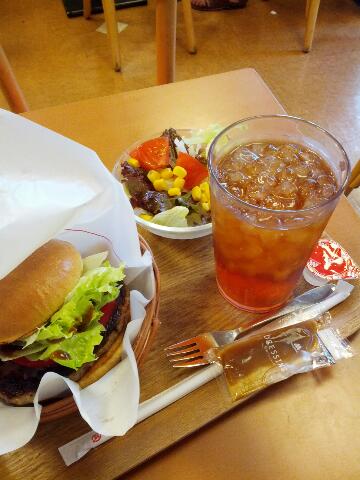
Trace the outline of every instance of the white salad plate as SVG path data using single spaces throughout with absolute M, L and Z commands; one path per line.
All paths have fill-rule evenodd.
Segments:
M 201 237 L 206 236 L 212 233 L 212 223 L 197 226 L 189 227 L 171 227 L 159 225 L 142 219 L 142 218 L 136 215 L 135 214 L 136 222 L 144 228 L 152 233 L 162 237 L 181 240 L 200 238 Z

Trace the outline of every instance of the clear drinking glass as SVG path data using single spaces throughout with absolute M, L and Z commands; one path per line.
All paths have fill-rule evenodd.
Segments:
M 223 296 L 236 307 L 255 312 L 266 312 L 280 307 L 292 296 L 295 286 L 314 247 L 321 235 L 345 187 L 350 171 L 349 160 L 341 144 L 329 133 L 315 124 L 299 118 L 282 115 L 252 117 L 238 121 L 225 129 L 214 139 L 209 152 L 209 163 L 212 203 L 213 238 L 217 281 L 219 289 Z M 228 191 L 219 178 L 224 157 L 238 147 L 253 143 L 274 143 L 299 144 L 318 154 L 332 170 L 337 182 L 337 191 L 329 198 L 323 198 L 318 205 L 300 210 L 274 210 L 249 204 Z

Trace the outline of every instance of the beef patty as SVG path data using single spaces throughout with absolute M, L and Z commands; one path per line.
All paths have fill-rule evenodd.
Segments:
M 75 371 L 67 367 L 57 364 L 44 368 L 21 366 L 12 361 L 0 361 L 0 399 L 6 403 L 18 405 L 24 405 L 32 403 L 37 389 L 44 374 L 48 372 L 55 372 L 63 376 L 68 377 L 77 382 L 90 367 L 93 363 L 84 364 L 79 370 Z M 122 330 L 126 324 L 126 320 L 122 314 L 122 311 L 127 311 L 127 308 L 123 308 L 124 304 L 129 301 L 127 288 L 123 284 L 119 295 L 116 300 L 116 307 L 102 334 L 103 338 L 102 342 L 94 348 L 94 352 L 98 357 L 107 351 L 117 336 Z

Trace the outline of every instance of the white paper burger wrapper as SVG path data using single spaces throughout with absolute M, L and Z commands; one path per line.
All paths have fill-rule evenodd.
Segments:
M 55 237 L 71 241 L 84 256 L 108 249 L 110 262 L 115 265 L 122 261 L 126 266 L 126 282 L 130 289 L 131 321 L 127 327 L 124 339 L 124 354 L 121 362 L 96 383 L 82 390 L 76 383 L 55 373 L 45 373 L 38 389 L 33 407 L 11 407 L 0 402 L 0 454 L 10 452 L 26 444 L 35 434 L 41 414 L 41 406 L 38 402 L 67 389 L 71 390 L 81 415 L 93 430 L 108 436 L 123 435 L 136 423 L 140 392 L 137 365 L 131 345 L 141 327 L 145 314 L 145 306 L 154 295 L 154 282 L 151 256 L 149 252 L 141 254 L 138 236 L 131 206 L 121 186 L 105 168 L 95 152 L 66 138 L 14 114 L 0 109 L 0 142 L 1 146 L 0 167 L 0 279 L 6 275 L 42 244 Z

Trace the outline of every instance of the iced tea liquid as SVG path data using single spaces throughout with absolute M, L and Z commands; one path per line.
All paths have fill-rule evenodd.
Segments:
M 268 311 L 281 306 L 289 299 L 308 259 L 333 210 L 323 205 L 337 193 L 338 187 L 334 174 L 328 165 L 319 155 L 305 147 L 297 144 L 273 143 L 266 142 L 243 145 L 236 148 L 221 159 L 217 169 L 218 181 L 222 188 L 212 180 L 212 210 L 214 246 L 217 280 L 220 291 L 229 301 L 238 307 L 257 312 Z

